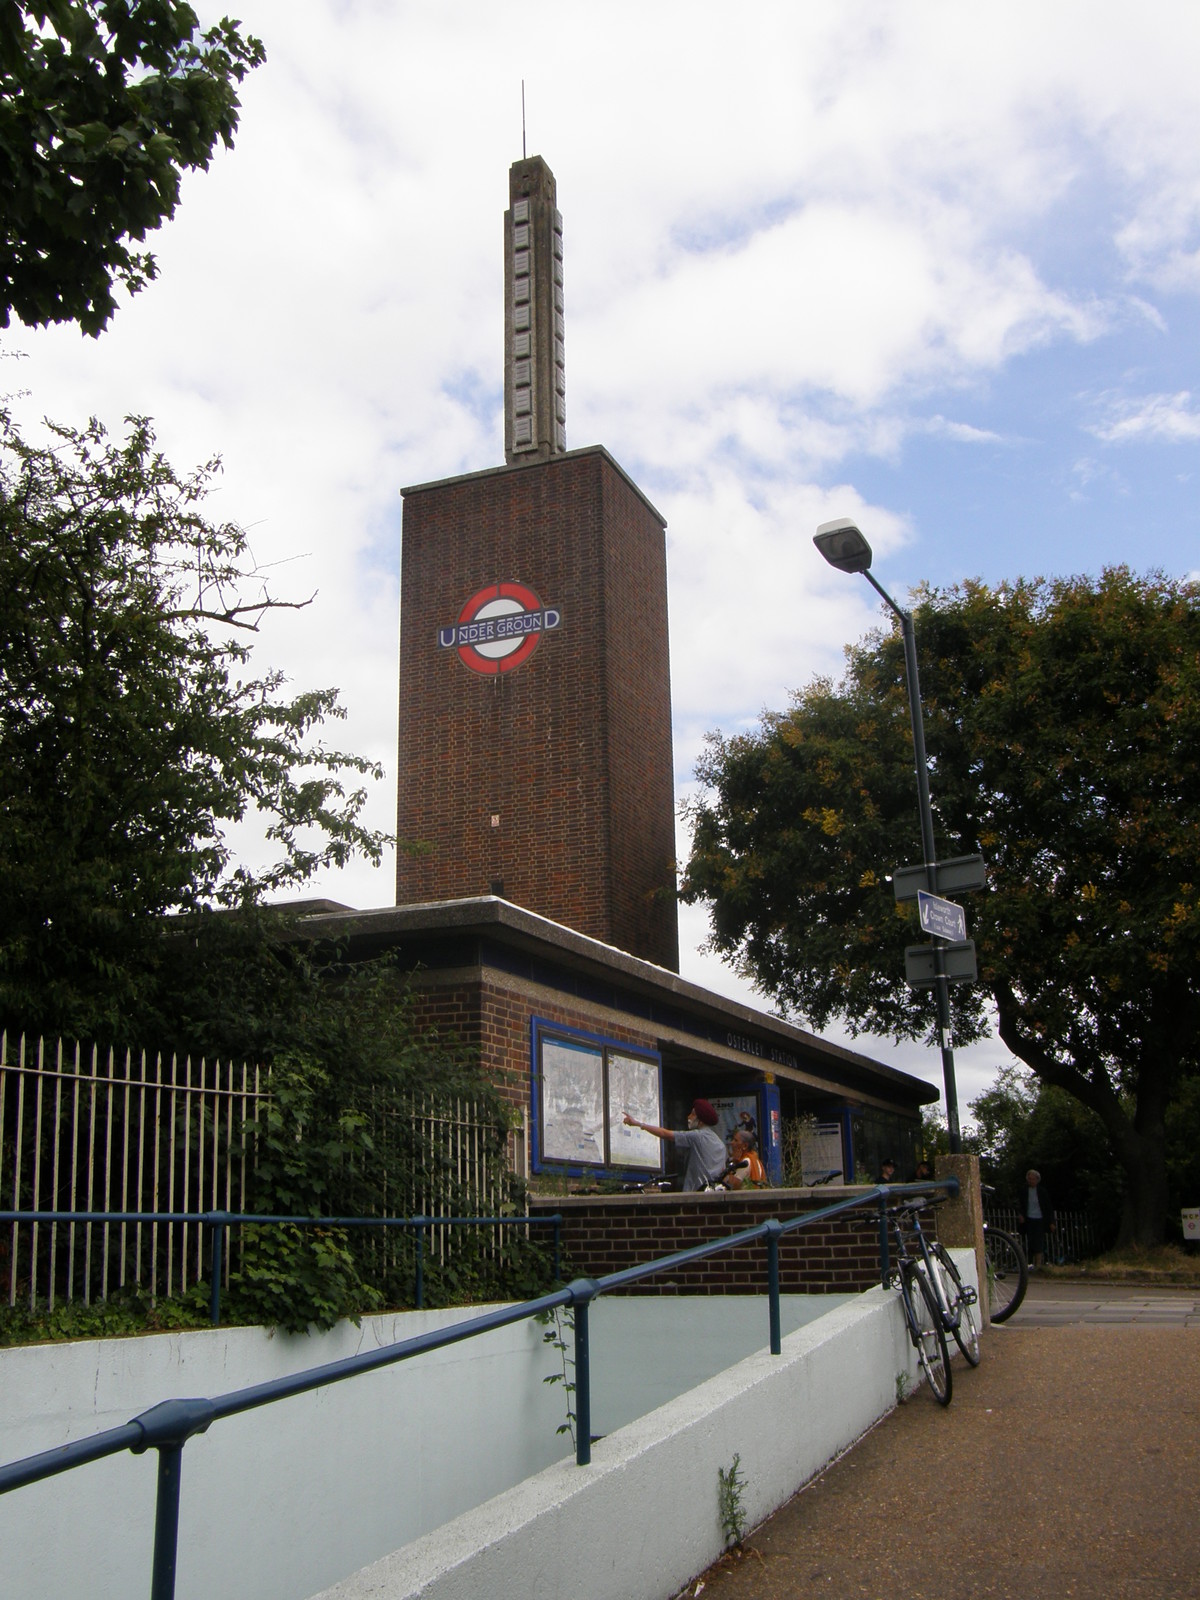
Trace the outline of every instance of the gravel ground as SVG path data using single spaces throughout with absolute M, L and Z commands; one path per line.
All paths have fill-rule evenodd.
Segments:
M 1023 1328 L 1012 1324 L 985 1333 L 983 1363 L 973 1371 L 955 1357 L 953 1403 L 943 1411 L 922 1388 L 748 1538 L 749 1552 L 721 1562 L 681 1593 L 713 1600 L 1006 1600 L 1078 1596 L 1093 1600 L 1200 1600 L 1200 1328 L 1073 1325 Z

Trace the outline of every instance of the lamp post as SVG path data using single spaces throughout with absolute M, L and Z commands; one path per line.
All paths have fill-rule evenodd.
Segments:
M 824 559 L 838 571 L 863 574 L 901 623 L 914 753 L 924 863 L 929 893 L 937 894 L 937 865 L 913 619 L 910 612 L 900 607 L 870 572 L 873 551 L 854 521 L 843 517 L 820 525 L 813 542 Z M 958 1153 L 961 1145 L 953 1051 L 950 1042 L 949 983 L 941 944 L 934 940 L 935 990 L 951 1152 Z

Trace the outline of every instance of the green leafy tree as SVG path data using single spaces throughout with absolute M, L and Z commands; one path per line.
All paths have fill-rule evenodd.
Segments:
M 170 974 L 183 1013 L 177 1026 L 193 1050 L 227 1054 L 230 1046 L 270 1066 L 270 1096 L 244 1130 L 233 1132 L 251 1148 L 251 1209 L 263 1214 L 338 1217 L 487 1214 L 515 1209 L 521 1191 L 507 1164 L 508 1117 L 500 1095 L 480 1074 L 477 1058 L 457 1041 L 419 1024 L 407 978 L 391 954 L 353 962 L 342 949 L 306 940 L 286 913 L 255 909 L 217 922 L 221 937 L 179 941 L 189 960 Z M 272 1225 L 244 1228 L 239 1267 L 231 1282 L 230 1314 L 298 1329 L 413 1301 L 416 1237 L 409 1231 Z M 550 1259 L 539 1243 L 513 1228 L 499 1242 L 488 1228 L 453 1228 L 423 1257 L 427 1304 L 536 1292 L 550 1277 Z M 468 1104 L 474 1119 L 473 1161 L 465 1172 L 437 1130 L 460 1117 Z M 482 1191 L 475 1187 L 472 1170 L 485 1172 Z
M 1042 1080 L 1076 1097 L 1098 1117 L 1125 1178 L 1124 1240 L 1151 1244 L 1162 1238 L 1168 1202 L 1165 1132 L 1169 1107 L 1200 1065 L 1200 589 L 1194 584 L 1115 568 L 1094 579 L 965 585 L 919 595 L 916 624 L 939 857 L 981 850 L 988 860 L 991 888 L 968 906 L 980 967 L 980 984 L 951 989 L 957 1042 L 980 1038 L 993 1020 L 1006 1046 Z M 850 650 L 844 682 L 816 681 L 751 735 L 713 739 L 698 771 L 708 788 L 691 808 L 694 842 L 681 893 L 712 906 L 711 948 L 732 959 L 784 1007 L 819 1027 L 839 1015 L 852 1027 L 915 1037 L 929 1032 L 933 1003 L 905 986 L 903 946 L 920 938 L 913 907 L 897 907 L 886 874 L 920 855 L 902 645 L 897 628 Z
M 1107 1134 L 1097 1115 L 1061 1088 L 1042 1082 L 1016 1064 L 1002 1070 L 990 1088 L 970 1104 L 984 1179 L 995 1187 L 999 1199 L 1023 1209 L 1026 1171 L 1035 1166 L 1042 1174 L 1057 1209 L 1083 1210 L 1088 1216 L 1101 1249 L 1110 1245 L 1118 1232 L 1124 1188 L 1124 1175 L 1114 1159 Z
M 322 724 L 343 714 L 334 689 L 284 697 L 280 673 L 252 674 L 245 635 L 277 601 L 262 587 L 241 529 L 205 519 L 203 502 L 217 462 L 180 476 L 157 450 L 149 422 L 131 418 L 124 441 L 113 441 L 95 421 L 82 431 L 53 426 L 44 441 L 30 444 L 5 417 L 0 438 L 0 1014 L 79 1037 L 120 1037 L 145 1025 L 163 966 L 178 961 L 184 936 L 163 934 L 163 916 L 185 914 L 192 939 L 205 909 L 246 907 L 361 853 L 377 861 L 388 838 L 362 823 L 366 788 L 342 780 L 382 777 L 376 764 L 319 743 Z M 277 857 L 259 873 L 234 862 L 225 828 L 257 812 Z
M 218 463 L 180 475 L 156 448 L 150 423 L 132 418 L 118 441 L 94 421 L 84 430 L 53 426 L 35 443 L 0 416 L 0 1022 L 29 1030 L 265 1064 L 271 1071 L 271 1098 L 244 1133 L 253 1150 L 252 1209 L 315 1216 L 480 1212 L 479 1201 L 413 1115 L 412 1094 L 441 1116 L 454 1096 L 483 1108 L 477 1143 L 490 1164 L 492 1204 L 515 1199 L 506 1167 L 507 1120 L 499 1097 L 481 1079 L 476 1058 L 418 1025 L 403 975 L 389 957 L 363 961 L 307 938 L 297 916 L 263 902 L 360 853 L 377 861 L 388 838 L 363 824 L 364 779 L 383 776 L 377 765 L 320 743 L 322 724 L 343 714 L 332 689 L 286 698 L 279 673 L 253 674 L 247 638 L 277 601 L 262 586 L 241 528 L 207 519 L 204 501 Z M 349 1229 L 248 1227 L 227 1312 L 299 1329 L 405 1300 L 412 1294 L 412 1238 Z M 548 1271 L 538 1247 L 463 1231 L 426 1268 L 430 1298 L 518 1290 Z M 276 858 L 257 873 L 236 862 L 225 827 L 259 812 Z
M 98 335 L 115 311 L 114 282 L 134 293 L 157 275 L 153 254 L 133 248 L 176 211 L 183 171 L 207 167 L 218 140 L 231 147 L 238 120 L 237 85 L 264 57 L 262 44 L 228 18 L 202 33 L 192 6 L 171 0 L 9 0 L 0 9 L 0 324 L 7 327 L 12 313 L 29 325 L 76 320 L 85 333 Z

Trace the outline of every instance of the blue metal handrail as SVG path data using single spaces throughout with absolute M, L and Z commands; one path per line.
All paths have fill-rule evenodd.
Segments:
M 424 1309 L 424 1237 L 428 1228 L 447 1226 L 553 1226 L 553 1276 L 556 1281 L 561 1277 L 561 1213 L 543 1217 L 527 1214 L 488 1217 L 418 1216 L 409 1218 L 337 1217 L 306 1215 L 274 1215 L 217 1211 L 199 1212 L 0 1210 L 0 1224 L 25 1222 L 114 1223 L 185 1223 L 211 1227 L 213 1231 L 210 1294 L 210 1319 L 213 1326 L 220 1324 L 220 1295 L 226 1228 L 246 1224 L 285 1225 L 348 1228 L 398 1228 L 415 1230 L 414 1300 L 416 1309 Z
M 562 1308 L 574 1308 L 576 1461 L 580 1466 L 591 1462 L 589 1306 L 600 1294 L 761 1239 L 766 1240 L 771 1354 L 781 1354 L 778 1257 L 778 1243 L 782 1235 L 870 1205 L 879 1207 L 881 1282 L 885 1288 L 890 1278 L 885 1211 L 889 1200 L 941 1190 L 953 1198 L 960 1191 L 957 1178 L 921 1184 L 883 1185 L 783 1223 L 773 1219 L 725 1237 L 595 1279 L 578 1279 L 551 1293 L 380 1348 L 211 1399 L 180 1399 L 162 1402 L 121 1427 L 0 1467 L 0 1494 L 127 1450 L 139 1455 L 152 1447 L 159 1452 L 151 1600 L 174 1600 L 182 1448 L 190 1437 L 204 1432 L 215 1421 L 288 1398 Z M 326 1224 L 337 1219 L 306 1219 Z

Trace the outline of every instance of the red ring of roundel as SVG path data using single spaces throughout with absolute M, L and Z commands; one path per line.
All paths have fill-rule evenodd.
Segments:
M 541 636 L 541 629 L 525 638 L 516 650 L 504 657 L 491 658 L 481 655 L 473 645 L 458 646 L 458 653 L 465 666 L 478 673 L 495 674 L 510 671 L 524 663 L 536 648 Z M 487 603 L 498 598 L 511 598 L 519 601 L 526 611 L 541 611 L 541 600 L 531 588 L 518 583 L 498 583 L 476 593 L 464 605 L 457 620 L 460 625 L 474 621 L 479 610 Z

